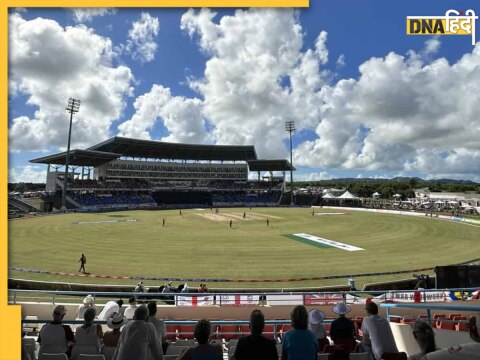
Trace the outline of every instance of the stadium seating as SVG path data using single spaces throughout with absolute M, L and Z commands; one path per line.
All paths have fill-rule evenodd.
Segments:
M 104 354 L 105 360 L 111 360 L 115 351 L 116 347 L 111 347 L 103 346 L 102 351 L 103 356 Z
M 78 358 L 78 360 L 105 360 L 105 359 L 104 355 L 100 354 L 80 354 Z
M 181 354 L 185 351 L 191 347 L 189 346 L 168 346 L 166 354 L 169 355 L 177 355 L 177 356 Z
M 350 356 L 350 360 L 368 360 L 370 359 L 368 353 L 363 352 L 365 353 L 350 353 L 349 358 Z
M 193 335 L 195 326 L 193 325 L 180 325 L 178 328 L 178 338 L 181 339 L 193 339 Z
M 174 341 L 177 337 L 177 325 L 166 325 L 166 332 L 167 332 L 166 336 L 166 340 Z
M 22 346 L 23 346 L 25 351 L 29 354 L 31 359 L 34 360 L 35 358 L 35 354 L 36 346 L 35 339 L 30 337 L 31 338 L 22 338 Z
M 237 325 L 221 325 L 218 332 L 220 338 L 224 339 L 226 341 L 230 341 L 228 340 L 239 338 L 240 336 L 239 329 Z
M 39 354 L 38 360 L 68 360 L 68 358 L 66 354 L 64 353 L 41 353 L 43 354 Z
M 383 353 L 381 359 L 384 360 L 407 360 L 407 354 L 404 352 L 400 352 L 398 353 Z

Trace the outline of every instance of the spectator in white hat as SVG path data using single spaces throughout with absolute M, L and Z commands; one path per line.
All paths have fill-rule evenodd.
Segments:
M 323 321 L 326 317 L 325 313 L 318 309 L 314 309 L 309 312 L 308 317 L 308 327 L 315 335 L 317 339 L 319 347 L 319 352 L 323 352 L 325 346 L 330 344 L 327 338 L 326 330 L 324 324 L 323 326 Z
M 105 346 L 116 347 L 121 333 L 120 331 L 121 327 L 127 323 L 127 319 L 121 314 L 117 313 L 115 316 L 107 320 L 107 325 L 111 330 L 106 331 L 103 338 L 103 342 Z
M 92 307 L 96 309 L 94 303 L 95 301 L 93 296 L 92 295 L 88 295 L 84 298 L 83 303 L 84 304 L 79 305 L 79 306 L 76 313 L 76 319 L 84 319 L 84 316 L 85 312 L 87 309 Z
M 345 315 L 351 311 L 350 307 L 343 302 L 339 302 L 333 306 L 332 311 L 339 316 L 332 322 L 330 332 L 330 337 L 335 345 L 343 345 L 346 350 L 350 351 L 354 351 L 356 346 L 356 342 L 355 337 L 356 333 L 354 323 L 349 319 Z
M 121 314 L 117 313 L 111 318 L 107 320 L 107 325 L 111 330 L 105 331 L 103 338 L 103 344 L 102 353 L 105 357 L 105 359 L 112 359 L 113 355 L 118 344 L 121 333 L 120 328 L 124 326 L 127 322 L 126 318 Z

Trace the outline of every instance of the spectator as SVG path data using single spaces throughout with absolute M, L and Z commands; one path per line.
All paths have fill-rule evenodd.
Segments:
M 146 306 L 142 305 L 135 310 L 134 319 L 125 325 L 118 341 L 118 345 L 112 358 L 112 360 L 129 360 L 133 359 L 138 360 L 147 360 L 151 359 L 158 360 L 163 360 L 163 354 L 160 342 L 153 325 L 147 322 L 148 314 L 148 310 Z
M 40 344 L 39 354 L 46 353 L 65 353 L 70 356 L 71 347 L 74 342 L 74 335 L 72 330 L 69 325 L 62 325 L 62 321 L 67 311 L 64 305 L 57 305 L 52 313 L 53 321 L 44 325 L 40 331 L 37 342 Z
M 137 307 L 137 302 L 135 297 L 131 297 L 129 300 L 129 306 L 125 309 L 124 314 L 127 320 L 133 320 L 134 314 Z
M 98 315 L 98 319 L 101 320 L 107 320 L 113 317 L 115 313 L 119 313 L 121 312 L 121 308 L 123 304 L 123 300 L 119 299 L 121 300 L 107 302 L 100 314 Z
M 361 346 L 364 352 L 368 352 L 372 360 L 380 360 L 383 353 L 386 352 L 394 353 L 398 352 L 390 325 L 388 320 L 378 315 L 378 306 L 373 302 L 367 303 L 365 308 L 367 315 L 364 319 L 361 328 L 363 335 L 363 339 L 361 343 Z
M 72 349 L 71 360 L 76 360 L 80 354 L 100 354 L 100 341 L 103 337 L 103 333 L 101 325 L 94 325 L 93 320 L 95 319 L 96 311 L 92 306 L 85 311 L 84 316 L 84 324 L 80 327 L 76 329 L 75 336 L 75 344 Z
M 262 336 L 263 328 L 264 330 L 265 321 L 263 313 L 259 310 L 253 310 L 250 316 L 250 323 L 251 335 L 240 338 L 235 351 L 235 360 L 278 360 L 278 354 L 276 348 L 274 339 L 268 339 Z
M 420 348 L 421 352 L 409 356 L 408 360 L 419 360 L 425 355 L 432 352 L 436 351 L 435 336 L 434 332 L 431 326 L 427 323 L 418 319 L 413 326 L 413 335 L 416 341 Z
M 193 360 L 197 359 L 208 360 L 223 360 L 223 351 L 221 346 L 216 344 L 209 344 L 208 342 L 211 332 L 211 325 L 208 320 L 202 319 L 195 325 L 194 335 L 199 345 L 190 348 L 185 352 L 181 356 L 178 360 Z
M 318 343 L 318 348 L 321 353 L 326 345 L 330 345 L 329 341 L 328 341 L 325 327 L 322 323 L 326 316 L 325 313 L 317 309 L 314 309 L 309 312 L 308 317 L 308 329 L 312 331 L 315 335 L 317 339 Z
M 138 283 L 134 290 L 135 292 L 139 292 L 141 293 L 145 292 L 145 287 L 143 281 L 142 281 Z
M 480 313 L 478 316 L 472 316 L 469 320 L 469 331 L 472 342 L 465 344 L 451 347 L 447 349 L 440 350 L 428 353 L 422 359 L 429 360 L 461 360 L 480 359 L 480 336 L 479 332 L 480 324 Z
M 155 302 L 149 302 L 147 306 L 149 313 L 148 322 L 152 323 L 154 326 L 161 342 L 162 344 L 162 348 L 164 355 L 166 352 L 167 348 L 169 344 L 166 340 L 167 339 L 166 334 L 166 327 L 164 321 L 156 318 L 157 308 L 157 303 Z
M 76 314 L 76 319 L 83 319 L 84 317 L 85 311 L 91 307 L 93 307 L 95 308 L 94 302 L 94 298 L 92 295 L 88 295 L 84 298 L 83 303 L 83 304 L 78 307 Z
M 111 330 L 106 331 L 103 337 L 103 343 L 105 347 L 117 347 L 121 332 L 120 333 L 120 328 L 128 322 L 125 317 L 118 313 L 115 316 L 107 320 L 107 325 Z
M 350 307 L 343 302 L 339 302 L 333 306 L 332 311 L 339 316 L 332 322 L 330 332 L 330 337 L 335 345 L 342 345 L 347 350 L 351 352 L 355 350 L 356 345 L 355 334 L 356 334 L 355 327 L 352 321 L 344 316 L 351 311 Z
M 291 322 L 293 329 L 289 331 L 284 335 L 282 349 L 282 360 L 314 360 L 317 358 L 318 346 L 318 342 L 313 332 L 307 329 L 308 323 L 308 314 L 306 308 L 302 305 L 298 305 L 293 310 L 291 314 Z

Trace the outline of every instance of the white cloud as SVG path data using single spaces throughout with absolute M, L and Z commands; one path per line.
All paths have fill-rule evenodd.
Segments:
M 360 66 L 361 78 L 342 80 L 332 86 L 324 86 L 319 93 L 322 101 L 320 107 L 321 120 L 315 129 L 319 139 L 302 143 L 295 151 L 294 164 L 315 167 L 339 167 L 351 169 L 413 171 L 428 175 L 440 172 L 453 175 L 462 174 L 463 178 L 479 177 L 480 171 L 480 152 L 477 147 L 480 136 L 480 122 L 477 117 L 480 110 L 480 43 L 470 52 L 451 65 L 444 59 L 438 59 L 427 64 L 411 58 L 412 52 L 406 58 L 392 52 L 383 58 L 372 58 Z M 425 46 L 431 52 L 439 45 L 431 42 Z
M 326 64 L 328 61 L 328 57 L 329 53 L 327 48 L 326 45 L 327 36 L 327 32 L 323 31 L 321 31 L 321 32 L 317 38 L 315 45 L 315 50 L 318 56 L 319 60 L 321 64 Z
M 328 60 L 328 52 L 325 47 L 326 33 L 322 32 L 317 38 L 315 49 L 309 49 L 302 54 L 303 36 L 297 12 L 291 9 L 260 9 L 238 10 L 231 16 L 223 16 L 218 23 L 214 23 L 215 13 L 207 9 L 198 11 L 190 10 L 183 15 L 181 21 L 181 28 L 192 37 L 198 36 L 198 42 L 201 50 L 209 57 L 203 78 L 190 80 L 190 86 L 201 94 L 204 99 L 204 113 L 214 127 L 213 140 L 220 144 L 255 144 L 259 157 L 272 158 L 283 158 L 286 154 L 286 150 L 281 140 L 287 137 L 284 123 L 288 120 L 294 120 L 298 130 L 313 124 L 318 113 L 314 109 L 318 100 L 315 92 L 322 85 L 323 81 L 319 66 Z
M 63 28 L 56 21 L 39 18 L 27 21 L 18 14 L 11 14 L 9 18 L 10 25 L 9 40 L 9 78 L 10 96 L 24 93 L 27 97 L 27 104 L 37 107 L 33 117 L 22 116 L 12 119 L 9 131 L 10 149 L 14 151 L 25 150 L 43 150 L 53 147 L 65 147 L 68 131 L 68 115 L 65 109 L 68 98 L 73 97 L 81 100 L 80 112 L 75 115 L 72 136 L 72 148 L 89 146 L 108 137 L 111 123 L 119 117 L 125 105 L 124 97 L 130 94 L 133 76 L 129 68 L 124 66 L 113 67 L 111 63 L 113 54 L 110 40 L 95 34 L 93 30 L 81 25 Z
M 10 11 L 14 12 L 19 13 L 25 13 L 29 11 L 25 8 L 21 7 L 15 7 L 17 8 L 14 8 Z
M 88 22 L 92 21 L 94 17 L 99 16 L 103 17 L 103 16 L 115 14 L 117 10 L 114 8 L 70 8 L 69 10 L 72 12 L 74 19 L 77 23 Z
M 294 181 L 313 181 L 330 180 L 335 178 L 334 176 L 329 173 L 325 171 L 321 171 L 323 172 L 314 172 L 306 174 L 294 174 L 293 179 L 294 177 Z
M 438 37 L 434 37 L 434 38 L 427 40 L 425 43 L 424 53 L 430 55 L 436 54 L 439 50 L 441 45 L 440 39 L 439 41 Z
M 128 38 L 126 48 L 126 50 L 132 54 L 133 59 L 143 62 L 149 62 L 154 60 L 156 51 L 158 46 L 155 39 L 159 32 L 160 26 L 158 18 L 152 16 L 148 13 L 142 13 L 140 20 L 133 22 L 132 27 L 128 33 Z
M 183 97 L 175 97 L 171 95 L 170 89 L 164 87 L 160 85 L 153 85 L 152 89 L 147 93 L 137 97 L 134 104 L 135 112 L 131 119 L 126 121 L 119 125 L 119 135 L 122 136 L 147 139 L 151 138 L 150 133 L 156 123 L 160 122 L 167 128 L 169 135 L 161 139 L 163 141 L 185 143 L 203 143 L 210 142 L 205 127 L 205 121 L 202 114 L 202 102 L 198 99 L 190 99 Z
M 37 170 L 40 168 L 37 166 L 26 165 L 21 167 L 15 168 L 9 168 L 8 179 L 9 183 L 44 183 L 47 175 L 47 170 Z
M 341 54 L 338 58 L 336 62 L 336 65 L 339 67 L 344 67 L 346 64 L 345 59 L 345 55 L 343 54 Z

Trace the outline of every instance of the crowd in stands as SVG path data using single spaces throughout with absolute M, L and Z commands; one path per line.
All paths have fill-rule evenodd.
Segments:
M 97 193 L 89 192 L 82 193 L 73 193 L 69 195 L 72 199 L 78 203 L 83 206 L 105 206 L 128 205 L 156 205 L 156 202 L 150 194 L 132 193 L 125 192 L 115 193 L 110 193 L 101 195 Z
M 281 192 L 277 191 L 273 192 L 245 193 L 235 193 L 227 192 L 212 194 L 212 203 L 215 207 L 215 205 L 233 204 L 242 205 L 252 205 L 254 206 L 258 204 L 278 204 L 279 200 L 280 200 Z
M 62 305 L 56 306 L 52 314 L 53 320 L 42 327 L 37 340 L 40 345 L 39 354 L 48 353 L 65 353 L 71 359 L 77 360 L 81 354 L 103 354 L 106 360 L 140 360 L 172 358 L 172 349 L 177 349 L 175 358 L 181 360 L 223 360 L 224 348 L 227 344 L 216 338 L 211 324 L 206 318 L 198 321 L 192 333 L 197 342 L 180 349 L 175 347 L 180 340 L 168 343 L 165 322 L 156 316 L 157 306 L 156 302 L 149 302 L 147 306 L 136 304 L 135 298 L 130 299 L 128 308 L 122 313 L 122 300 L 108 302 L 98 316 L 99 320 L 106 320 L 109 330 L 103 333 L 101 326 L 94 323 L 97 312 L 92 298 L 89 294 L 79 307 L 77 315 L 83 314 L 83 324 L 74 332 L 69 325 L 61 324 L 67 309 Z M 290 360 L 316 360 L 319 353 L 327 353 L 329 359 L 342 360 L 351 358 L 351 353 L 362 353 L 364 359 L 374 360 L 407 359 L 406 353 L 398 351 L 388 320 L 378 315 L 378 306 L 373 302 L 367 302 L 360 331 L 356 329 L 353 321 L 346 316 L 352 310 L 342 301 L 333 306 L 332 310 L 338 317 L 331 323 L 329 335 L 324 324 L 325 314 L 318 309 L 307 310 L 303 305 L 295 306 L 291 313 L 291 328 L 278 339 L 263 335 L 265 320 L 263 313 L 257 309 L 252 311 L 250 318 L 250 334 L 228 344 L 228 359 L 233 360 L 271 360 L 275 359 Z M 417 353 L 410 355 L 409 360 L 480 359 L 480 336 L 478 331 L 480 316 L 472 316 L 469 321 L 470 343 L 439 350 L 435 343 L 435 335 L 431 326 L 425 320 L 417 320 L 413 326 L 413 335 L 421 350 Z M 22 359 L 29 360 L 28 352 L 22 351 Z

